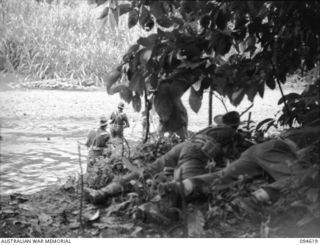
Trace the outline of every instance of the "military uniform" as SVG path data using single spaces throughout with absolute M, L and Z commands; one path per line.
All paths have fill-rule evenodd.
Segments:
M 96 130 L 91 130 L 88 135 L 87 140 L 85 144 L 89 149 L 88 158 L 88 163 L 87 170 L 89 170 L 99 157 L 103 156 L 108 154 L 107 149 L 108 151 L 108 144 L 110 139 L 110 135 L 106 130 L 107 125 L 107 121 L 106 117 L 102 116 L 100 119 L 100 124 L 98 129 Z
M 126 114 L 123 112 L 122 111 L 124 107 L 124 105 L 121 101 L 118 106 L 118 108 L 119 110 L 112 113 L 110 117 L 110 129 L 111 135 L 114 139 L 116 137 L 123 138 L 123 131 L 124 127 L 129 127 L 129 122 Z
M 295 188 L 304 185 L 308 182 L 308 185 L 320 184 L 320 180 L 318 179 L 311 180 L 309 175 L 310 173 L 310 169 L 304 167 L 301 160 L 297 154 L 298 150 L 309 145 L 313 142 L 319 139 L 319 128 L 317 129 L 310 128 L 304 131 L 310 131 L 300 134 L 296 134 L 292 136 L 289 134 L 287 138 L 281 138 L 268 141 L 252 146 L 240 155 L 242 156 L 225 168 L 215 173 L 206 174 L 190 178 L 197 192 L 198 191 L 205 190 L 200 186 L 213 186 L 217 188 L 222 188 L 229 185 L 238 179 L 239 175 L 247 176 L 253 178 L 267 173 L 274 181 L 273 182 L 262 187 L 263 191 L 266 193 L 267 199 L 273 201 L 277 199 L 283 191 L 287 190 L 290 187 Z
M 232 146 L 233 138 L 235 134 L 235 130 L 228 126 L 218 126 L 214 127 L 209 127 L 203 130 L 187 141 L 179 144 L 172 148 L 171 150 L 147 167 L 147 170 L 151 172 L 152 175 L 163 170 L 166 167 L 171 167 L 175 169 L 174 174 L 174 179 L 179 179 L 181 174 L 183 179 L 202 174 L 207 173 L 206 167 L 208 161 L 214 159 L 217 155 L 221 154 L 221 148 L 229 144 Z

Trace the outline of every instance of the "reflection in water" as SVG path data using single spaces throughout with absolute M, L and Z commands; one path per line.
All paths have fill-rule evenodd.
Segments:
M 77 138 L 71 137 L 51 137 L 49 141 L 44 135 L 36 136 L 32 134 L 26 134 L 17 136 L 12 133 L 8 133 L 2 128 L 2 134 L 4 139 L 1 143 L 0 187 L 0 194 L 7 194 L 17 192 L 26 194 L 30 194 L 40 190 L 59 181 L 63 181 L 68 176 L 76 176 L 79 172 L 79 164 L 77 148 L 77 140 L 82 140 L 81 136 Z M 82 163 L 85 170 L 87 149 L 82 147 Z
M 26 194 L 30 194 L 45 188 L 58 182 L 62 183 L 66 180 L 68 176 L 76 176 L 80 173 L 78 150 L 78 141 L 84 142 L 86 138 L 87 130 L 79 130 L 79 128 L 67 134 L 51 134 L 49 138 L 45 132 L 35 133 L 32 130 L 23 132 L 10 129 L 2 128 L 3 141 L 1 141 L 1 154 L 0 177 L 0 194 L 8 194 L 16 192 Z M 86 168 L 87 147 L 81 145 L 81 160 L 84 171 Z M 137 132 L 126 135 L 129 140 L 134 138 Z

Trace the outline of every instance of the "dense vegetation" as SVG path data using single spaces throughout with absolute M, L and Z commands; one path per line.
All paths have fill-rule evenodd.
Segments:
M 204 90 L 210 88 L 223 96 L 227 96 L 233 105 L 239 105 L 246 94 L 251 102 L 257 95 L 264 96 L 265 85 L 272 89 L 281 88 L 281 84 L 285 83 L 288 75 L 297 73 L 303 76 L 311 70 L 315 70 L 316 75 L 306 80 L 310 83 L 314 83 L 319 75 L 320 41 L 318 23 L 320 19 L 319 3 L 314 1 L 266 2 L 248 1 L 244 2 L 204 1 L 168 1 L 136 0 L 129 3 L 114 1 L 107 2 L 104 12 L 114 16 L 117 20 L 121 14 L 129 13 L 128 28 L 138 25 L 148 31 L 154 30 L 149 36 L 140 38 L 124 55 L 121 64 L 115 68 L 106 80 L 108 93 L 120 92 L 123 99 L 133 103 L 134 108 L 141 109 L 139 96 L 154 90 L 158 91 L 155 95 L 156 107 L 161 119 L 171 116 L 174 110 L 166 110 L 168 100 L 174 103 L 187 89 L 191 87 L 190 100 L 191 108 L 195 111 L 199 110 Z M 283 99 L 287 116 L 293 111 Z M 319 94 L 312 97 L 313 102 L 318 103 L 319 99 Z M 124 73 L 129 82 L 124 79 L 117 83 Z M 99 5 L 107 1 L 96 1 Z M 291 120 L 287 125 L 293 125 Z
M 5 0 L 0 2 L 0 69 L 16 73 L 33 82 L 30 86 L 37 87 L 54 87 L 56 80 L 58 88 L 68 88 L 68 84 L 82 86 L 103 85 L 103 78 L 120 59 L 132 40 L 135 40 L 141 32 L 138 27 L 131 32 L 127 31 L 125 20 L 120 21 L 118 29 L 114 30 L 108 25 L 102 25 L 102 21 L 98 19 L 100 9 L 88 4 L 84 1 L 53 1 L 52 5 L 44 1 L 33 1 Z M 48 82 L 48 78 L 54 81 Z

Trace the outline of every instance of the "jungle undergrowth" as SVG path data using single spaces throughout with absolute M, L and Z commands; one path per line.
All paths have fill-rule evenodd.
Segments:
M 157 214 L 150 219 L 139 215 L 141 205 L 149 201 L 158 194 L 157 189 L 157 184 L 162 181 L 166 181 L 166 178 L 152 179 L 148 182 L 140 178 L 130 182 L 131 191 L 109 199 L 104 204 L 94 205 L 85 200 L 82 214 L 83 230 L 80 237 L 183 237 L 187 225 L 188 237 L 294 237 L 317 236 L 315 228 L 319 223 L 319 190 L 315 188 L 288 190 L 278 202 L 271 206 L 263 206 L 263 211 L 259 217 L 253 217 L 239 208 L 233 201 L 239 197 L 245 197 L 271 180 L 267 176 L 252 180 L 241 176 L 234 184 L 223 190 L 217 190 L 213 189 L 208 199 L 188 204 L 185 208 L 187 218 L 183 223 L 181 218 L 174 220 L 168 220 Z M 27 196 L 16 194 L 1 198 L 1 207 L 0 211 L 1 225 L 8 229 L 2 229 L 1 236 L 12 237 L 77 237 L 81 227 L 79 221 L 79 198 L 81 191 L 78 178 L 70 178 L 61 186 L 57 186 L 35 194 Z M 131 159 L 132 163 L 140 168 L 164 154 L 178 142 L 174 140 L 164 140 L 159 143 L 155 141 L 145 145 L 138 145 Z M 116 167 L 114 170 L 118 176 L 128 173 L 128 169 Z M 317 152 L 319 145 L 316 144 L 313 152 L 315 161 L 319 162 Z M 319 165 L 315 163 L 313 167 L 319 170 Z

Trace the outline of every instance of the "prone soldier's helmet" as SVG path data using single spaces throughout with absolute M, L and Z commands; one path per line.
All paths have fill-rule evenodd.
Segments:
M 236 128 L 241 124 L 240 117 L 239 113 L 236 111 L 232 111 L 222 115 L 218 115 L 214 117 L 214 120 L 217 125 L 226 125 L 231 127 L 235 127 Z

